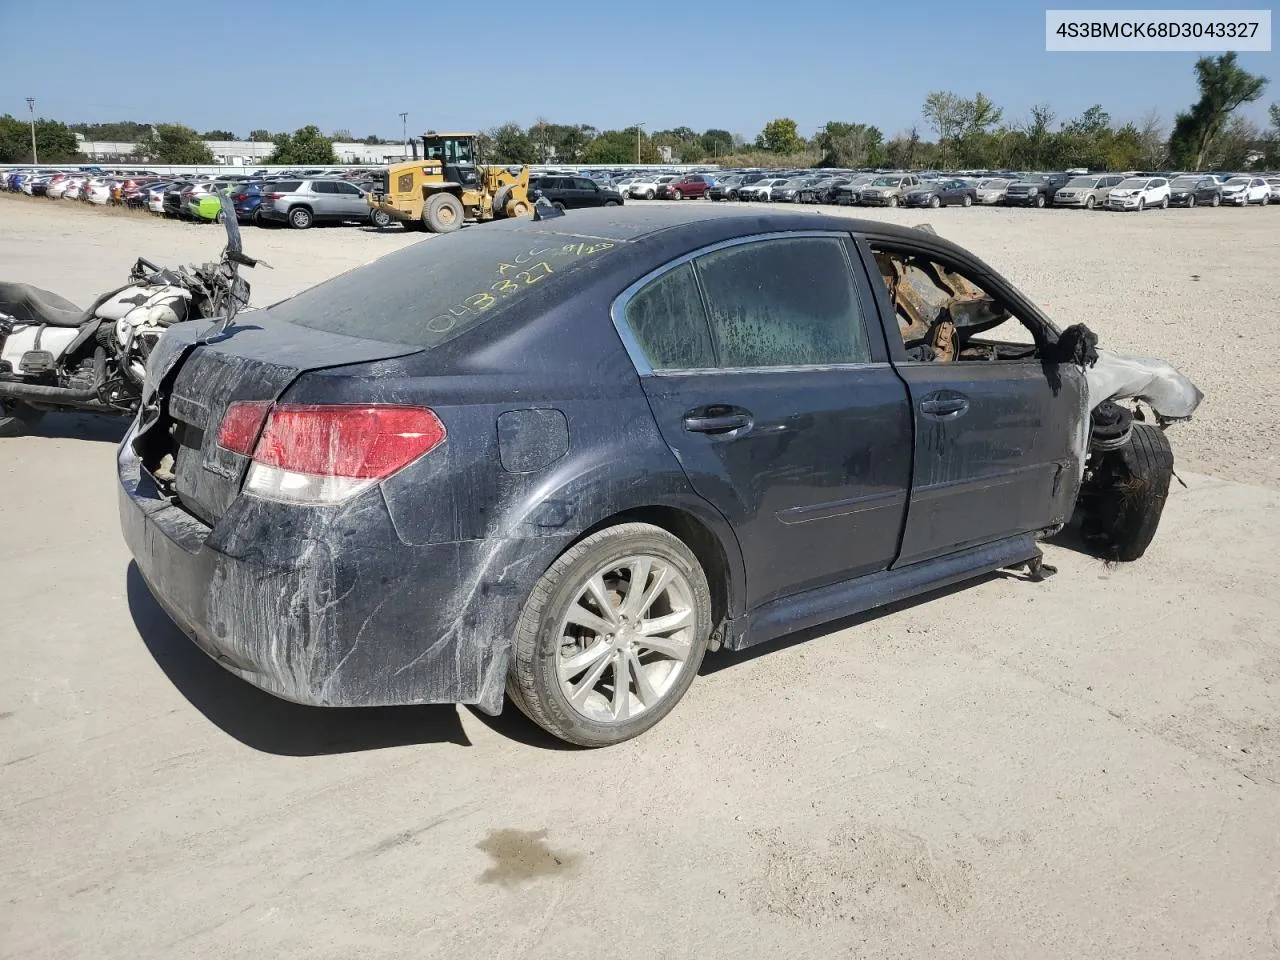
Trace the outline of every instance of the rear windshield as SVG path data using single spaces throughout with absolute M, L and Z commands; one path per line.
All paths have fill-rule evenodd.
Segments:
M 409 247 L 311 288 L 268 309 L 273 318 L 332 333 L 423 347 L 434 347 L 482 323 L 524 297 L 536 285 L 577 270 L 623 245 L 618 241 L 564 233 L 482 226 Z

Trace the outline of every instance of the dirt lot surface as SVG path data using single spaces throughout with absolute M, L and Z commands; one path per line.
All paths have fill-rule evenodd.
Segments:
M 117 528 L 112 452 L 123 426 L 91 417 L 46 417 L 39 435 L 0 442 L 0 520 L 6 537 L 0 604 L 0 956 L 17 958 L 512 957 L 705 958 L 709 957 L 1280 958 L 1280 606 L 1271 565 L 1280 542 L 1277 377 L 1269 347 L 1280 290 L 1280 208 L 1114 214 L 973 209 L 870 214 L 908 224 L 927 220 L 1004 271 L 1061 321 L 1091 323 L 1109 346 L 1168 357 L 1209 395 L 1200 417 L 1170 434 L 1188 487 L 1176 487 L 1155 545 L 1140 563 L 1109 569 L 1063 545 L 1048 548 L 1061 574 L 1041 585 L 1006 575 L 740 656 L 712 657 L 682 706 L 646 737 L 595 753 L 559 749 L 511 710 L 496 720 L 453 707 L 325 712 L 274 701 L 212 665 L 165 619 L 134 572 Z M 0 278 L 28 280 L 81 302 L 120 281 L 136 255 L 169 264 L 216 255 L 218 230 L 0 196 Z M 245 230 L 245 248 L 277 269 L 254 271 L 255 301 L 266 303 L 420 238 L 356 228 Z

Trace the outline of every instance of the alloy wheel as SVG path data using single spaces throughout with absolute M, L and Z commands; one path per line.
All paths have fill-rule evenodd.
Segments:
M 694 647 L 696 624 L 693 589 L 684 574 L 666 560 L 642 553 L 615 561 L 596 571 L 582 584 L 560 622 L 557 671 L 562 693 L 576 713 L 595 722 L 615 724 L 625 722 L 659 705 L 677 684 L 687 666 Z

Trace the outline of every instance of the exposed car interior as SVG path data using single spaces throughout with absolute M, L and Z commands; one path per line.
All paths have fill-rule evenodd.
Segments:
M 872 249 L 898 321 L 898 325 L 909 360 L 938 362 L 1012 360 L 1032 359 L 1041 356 L 1044 339 L 1039 326 L 1023 321 L 964 275 L 924 255 L 872 244 Z M 998 336 L 984 336 L 998 330 Z

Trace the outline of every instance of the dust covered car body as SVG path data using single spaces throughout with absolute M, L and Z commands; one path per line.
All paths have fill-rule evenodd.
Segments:
M 1123 395 L 1152 396 L 1168 417 L 1189 416 L 1200 395 L 1177 374 L 1136 360 L 1123 377 L 1076 327 L 1062 335 L 1032 302 L 970 254 L 930 233 L 880 223 L 711 206 L 583 211 L 543 220 L 509 220 L 412 246 L 251 315 L 222 333 L 194 324 L 173 326 L 152 354 L 141 412 L 118 451 L 119 503 L 124 534 L 150 590 L 197 644 L 232 672 L 281 697 L 324 706 L 464 702 L 497 713 L 507 697 L 546 729 L 571 742 L 599 746 L 631 737 L 659 721 L 685 693 L 707 649 L 736 649 L 1003 567 L 1038 562 L 1037 540 L 1065 523 L 1091 482 L 1104 510 L 1125 466 L 1093 482 L 1092 409 Z M 1106 442 L 1122 450 L 1136 427 L 1108 412 Z M 1026 335 L 1008 342 L 989 334 L 1007 322 Z

